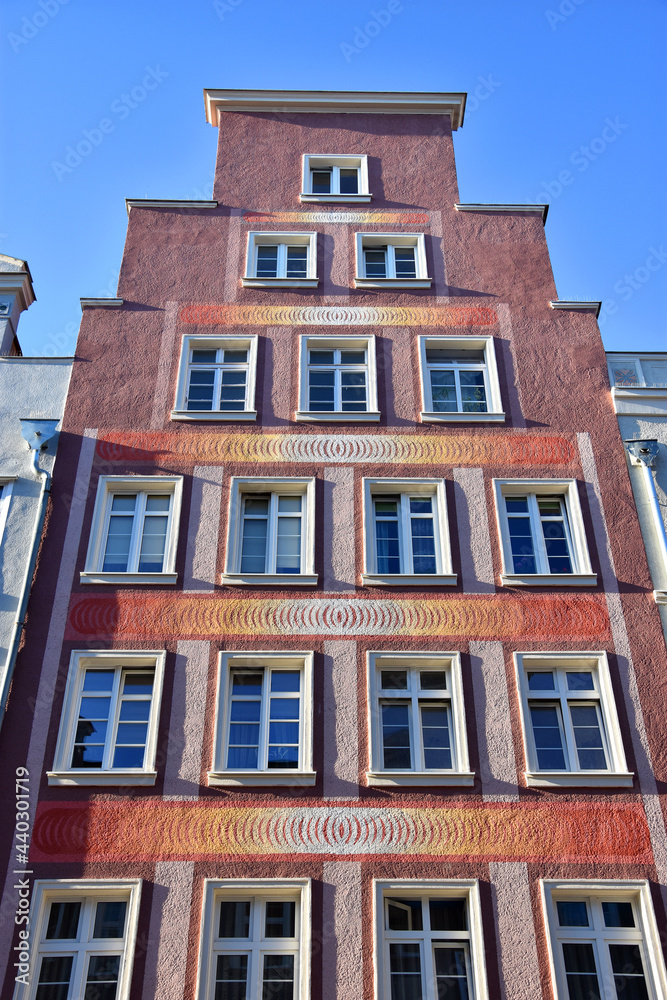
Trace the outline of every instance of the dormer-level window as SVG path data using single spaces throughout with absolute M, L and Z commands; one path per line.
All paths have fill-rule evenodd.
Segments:
M 299 199 L 303 202 L 369 202 L 371 198 L 368 186 L 367 156 L 329 155 L 308 155 L 303 156 L 302 189 Z

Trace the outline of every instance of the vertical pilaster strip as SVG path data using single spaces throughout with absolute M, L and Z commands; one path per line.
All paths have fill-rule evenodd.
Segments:
M 266 329 L 265 350 L 265 364 L 261 407 L 262 413 L 262 424 L 267 425 L 277 425 L 291 423 L 294 411 L 298 406 L 297 400 L 291 398 L 292 376 L 294 362 L 292 348 L 293 332 L 291 327 L 271 327 Z
M 504 343 L 505 349 L 511 352 L 513 372 L 508 372 L 507 391 L 508 397 L 506 401 L 513 429 L 525 430 L 526 428 L 519 375 L 520 367 L 517 360 L 511 317 L 510 306 L 506 303 L 497 303 L 495 308 L 498 315 L 500 332 Z M 497 358 L 497 364 L 501 359 Z
M 242 209 L 233 207 L 230 211 L 227 247 L 227 254 L 225 263 L 224 302 L 234 302 L 237 298 L 240 278 L 244 266 L 240 256 L 241 242 Z
M 432 291 L 436 298 L 437 305 L 445 305 L 449 300 L 449 288 L 447 284 L 446 263 L 443 240 L 443 212 L 433 210 L 430 214 L 430 229 L 434 245 L 432 259 L 434 259 L 434 267 Z M 435 247 L 436 241 L 440 245 L 436 256 Z M 437 264 L 435 260 L 437 255 Z
M 199 796 L 203 740 L 203 725 L 205 716 L 210 647 L 210 642 L 199 640 L 185 640 L 177 642 L 177 647 L 170 719 L 166 748 L 163 795 L 165 799 L 196 800 Z
M 169 300 L 165 305 L 163 326 L 161 338 L 156 382 L 154 387 L 153 404 L 150 424 L 151 430 L 163 427 L 167 418 L 167 412 L 169 408 L 169 401 L 168 397 L 171 377 L 171 369 L 176 331 L 178 302 Z
M 495 593 L 494 576 L 483 472 L 481 468 L 454 468 L 453 473 L 455 488 L 455 502 L 461 561 L 461 574 L 464 593 Z
M 326 640 L 324 644 L 324 709 L 323 728 L 324 750 L 323 788 L 324 798 L 341 799 L 356 799 L 358 795 L 358 714 L 357 691 L 357 643 L 349 640 Z
M 523 862 L 491 862 L 489 866 L 496 932 L 498 944 L 502 1000 L 534 1000 L 542 996 L 527 864 Z
M 415 365 L 411 331 L 406 328 L 388 328 L 382 330 L 386 342 L 385 347 L 391 346 L 391 357 L 385 360 L 381 350 L 377 351 L 378 377 L 378 390 L 382 383 L 382 375 L 385 384 L 387 420 L 388 426 L 403 425 L 409 424 L 413 429 L 418 416 L 418 410 L 415 399 L 413 383 L 411 375 Z
M 157 862 L 155 869 L 153 893 L 142 997 L 146 1000 L 153 1000 L 158 997 L 162 1000 L 182 1000 L 184 995 L 193 881 L 194 862 Z
M 97 429 L 85 429 L 83 433 L 67 525 L 50 619 L 34 711 L 26 765 L 30 775 L 31 825 L 34 819 L 35 801 L 45 766 L 45 747 L 50 728 L 54 694 L 57 689 L 60 660 L 85 511 L 89 498 L 91 473 L 95 452 Z M 16 879 L 12 857 L 9 862 L 0 911 L 0 927 L 13 922 L 16 905 L 16 892 L 12 887 Z M 0 933 L 0 968 L 7 968 L 12 932 Z
M 192 492 L 186 548 L 186 557 L 183 589 L 187 591 L 202 592 L 210 592 L 214 590 L 219 535 L 222 488 L 223 468 L 219 466 L 196 466 L 193 471 Z
M 324 468 L 324 547 L 323 590 L 332 592 L 354 591 L 356 578 L 355 566 L 354 497 L 354 469 L 348 466 L 334 466 Z
M 608 611 L 614 647 L 618 658 L 620 678 L 633 746 L 637 771 L 663 902 L 667 909 L 667 833 L 660 803 L 638 687 L 618 584 L 591 439 L 589 433 L 578 433 L 577 438 L 600 563 L 600 569 Z
M 471 676 L 474 692 L 476 727 L 479 743 L 481 784 L 484 801 L 518 801 L 518 789 L 516 763 L 513 743 L 509 700 L 502 644 L 498 642 L 470 641 Z
M 350 273 L 349 269 L 350 257 L 348 252 L 349 240 L 349 227 L 332 224 L 323 227 L 326 240 L 323 255 L 323 266 L 324 270 L 322 287 L 324 304 L 339 304 L 350 296 Z M 352 260 L 354 254 L 352 249 Z
M 322 1000 L 361 1000 L 363 992 L 362 911 L 362 875 L 360 862 L 330 861 L 323 864 L 323 913 L 321 949 L 322 957 Z

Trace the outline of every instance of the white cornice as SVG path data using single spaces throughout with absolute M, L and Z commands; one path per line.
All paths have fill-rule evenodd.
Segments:
M 467 93 L 410 92 L 327 91 L 225 90 L 204 88 L 206 121 L 214 126 L 220 125 L 220 114 L 224 112 L 317 113 L 429 114 L 450 115 L 452 120 L 452 129 L 462 126 Z
M 90 297 L 86 298 L 81 298 L 80 301 L 82 310 L 85 308 L 117 308 L 122 306 L 124 300 L 121 298 L 97 298 Z
M 552 309 L 558 309 L 572 311 L 586 311 L 584 312 L 594 311 L 597 319 L 601 309 L 602 301 L 581 301 L 559 300 L 552 300 L 548 303 Z
M 500 214 L 530 214 L 539 213 L 542 218 L 542 222 L 545 224 L 549 208 L 548 204 L 535 203 L 519 204 L 492 204 L 478 203 L 460 204 L 454 204 L 455 210 L 461 212 L 485 213 Z
M 166 209 L 189 209 L 193 210 L 214 209 L 218 207 L 218 201 L 191 200 L 149 199 L 135 199 L 125 198 L 127 214 L 129 215 L 131 208 Z
M 16 294 L 20 301 L 21 311 L 27 309 L 36 298 L 34 292 L 30 273 L 26 265 L 26 269 L 18 271 L 10 270 L 4 271 L 0 270 L 0 292 Z

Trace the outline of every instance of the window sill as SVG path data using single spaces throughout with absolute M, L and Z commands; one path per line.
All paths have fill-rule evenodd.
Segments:
M 299 422 L 328 423 L 340 423 L 379 422 L 381 415 L 379 411 L 358 411 L 354 412 L 326 411 L 313 412 L 309 411 L 295 411 L 295 420 Z
M 421 411 L 420 418 L 422 423 L 459 423 L 463 422 L 488 423 L 498 423 L 505 422 L 505 413 L 500 412 L 447 412 Z
M 263 279 L 248 277 L 243 277 L 241 280 L 243 287 L 252 288 L 279 288 L 283 287 L 306 288 L 316 288 L 319 283 L 319 278 L 313 278 L 298 279 L 290 278 L 267 278 Z
M 667 605 L 667 590 L 654 590 L 653 595 L 655 602 L 660 605 Z
M 223 585 L 242 586 L 280 586 L 287 587 L 295 585 L 300 586 L 316 586 L 318 582 L 318 574 L 261 574 L 223 573 L 220 581 Z
M 317 773 L 313 771 L 285 771 L 275 770 L 268 772 L 249 771 L 227 772 L 220 772 L 214 771 L 208 772 L 208 786 L 312 786 L 316 783 Z
M 355 276 L 354 283 L 356 288 L 376 289 L 395 288 L 417 289 L 420 288 L 430 288 L 433 280 L 429 278 L 404 279 L 402 278 L 364 278 Z
M 343 194 L 313 194 L 301 192 L 299 198 L 302 203 L 328 204 L 343 204 L 347 203 L 351 204 L 366 203 L 370 202 L 372 198 L 371 193 Z
M 185 410 L 172 410 L 170 415 L 172 420 L 193 421 L 256 421 L 257 410 L 237 411 L 207 411 Z
M 140 772 L 127 770 L 99 771 L 91 771 L 81 772 L 65 770 L 47 772 L 48 785 L 57 786 L 101 786 L 154 785 L 157 777 L 157 771 L 144 771 Z
M 435 574 L 431 575 L 423 574 L 362 574 L 362 584 L 366 586 L 393 586 L 416 587 L 441 586 L 453 586 L 457 584 L 457 574 Z
M 584 772 L 572 772 L 528 771 L 524 773 L 528 787 L 597 787 L 604 786 L 611 787 L 615 786 L 630 787 L 634 784 L 634 774 L 629 772 L 590 771 Z
M 369 786 L 471 786 L 475 783 L 475 772 L 439 772 L 433 771 L 404 773 L 406 772 L 367 771 L 367 782 Z
M 80 573 L 80 583 L 85 584 L 97 584 L 114 585 L 123 584 L 132 585 L 137 584 L 176 585 L 178 577 L 176 573 L 119 573 L 87 571 Z
M 557 586 L 597 586 L 597 574 L 593 573 L 583 574 L 576 574 L 501 574 L 501 584 L 509 586 Z

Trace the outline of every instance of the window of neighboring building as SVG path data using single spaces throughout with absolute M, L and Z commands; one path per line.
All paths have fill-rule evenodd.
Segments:
M 248 232 L 246 271 L 242 284 L 246 287 L 280 287 L 284 286 L 303 287 L 316 287 L 318 283 L 317 272 L 317 234 L 313 232 L 283 233 L 268 232 Z
M 364 479 L 364 493 L 365 571 L 362 577 L 363 583 L 372 585 L 395 584 L 414 586 L 456 584 L 456 575 L 452 571 L 447 523 L 444 484 L 443 480 L 386 480 Z
M 0 477 L 0 541 L 2 540 L 10 503 L 10 498 L 12 493 L 14 478 L 8 478 Z
M 303 421 L 367 422 L 379 420 L 380 414 L 377 408 L 375 337 L 312 337 L 302 336 L 301 341 L 300 389 L 299 409 L 296 414 L 296 420 Z
M 606 998 L 618 1000 L 660 1000 L 667 995 L 667 982 L 648 882 L 635 881 L 592 882 L 545 880 L 542 885 L 551 948 L 552 972 L 556 1000 L 579 1000 L 583 998 Z
M 423 408 L 421 414 L 421 422 L 502 422 L 505 418 L 501 403 L 493 340 L 491 337 L 419 337 L 422 384 Z
M 83 583 L 146 583 L 175 584 L 178 576 L 174 571 L 182 486 L 182 477 L 166 477 L 160 476 L 138 477 L 102 476 L 99 480 L 85 571 L 80 575 Z
M 155 761 L 157 731 L 165 652 L 105 652 L 73 652 L 67 684 L 53 770 L 48 773 L 49 783 L 63 785 L 106 785 L 153 784 L 156 778 Z
M 175 407 L 171 415 L 173 419 L 200 420 L 252 420 L 256 419 L 255 400 L 255 384 L 257 337 L 195 337 L 185 336 L 183 340 Z
M 516 653 L 515 657 L 519 684 L 528 766 L 526 777 L 529 785 L 631 785 L 634 777 L 627 769 L 605 653 Z
M 429 653 L 408 653 L 394 654 L 373 652 L 368 654 L 371 767 L 367 775 L 370 785 L 418 785 L 473 784 L 474 774 L 469 771 L 459 654 Z
M 499 520 L 503 559 L 502 582 L 517 585 L 594 585 L 598 577 L 591 570 L 576 482 L 572 480 L 494 480 Z
M 312 653 L 266 653 L 226 652 L 221 654 L 217 716 L 213 769 L 209 774 L 209 785 L 262 784 L 313 784 L 316 776 L 312 769 Z
M 229 584 L 317 584 L 317 576 L 314 571 L 314 479 L 280 478 L 242 478 L 232 477 L 231 488 L 226 570 L 222 582 Z
M 67 998 L 103 998 L 107 1000 L 126 1000 L 129 996 L 141 881 L 137 880 L 64 880 L 35 883 L 30 923 L 32 955 L 28 986 L 18 984 L 15 996 L 19 1000 L 63 1000 Z
M 335 203 L 350 203 L 369 202 L 371 198 L 368 185 L 368 173 L 367 156 L 304 155 L 303 160 L 302 190 L 300 194 L 300 202 Z
M 667 389 L 667 354 L 663 353 L 641 355 L 630 355 L 608 354 L 609 373 L 612 387 L 633 389 L 644 388 L 654 388 Z
M 401 287 L 413 288 L 430 287 L 431 283 L 427 270 L 425 247 L 425 238 L 423 234 L 404 234 L 356 233 L 356 267 L 355 286 L 360 288 Z
M 199 976 L 198 1000 L 269 1000 L 308 1000 L 310 979 L 309 960 L 310 940 L 310 883 L 306 880 L 220 880 L 206 879 L 204 889 Z
M 439 1000 L 449 997 L 483 1000 L 488 997 L 486 982 L 478 885 L 472 880 L 413 882 L 398 880 L 390 883 L 376 882 L 378 997 L 400 1000 Z

